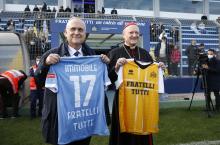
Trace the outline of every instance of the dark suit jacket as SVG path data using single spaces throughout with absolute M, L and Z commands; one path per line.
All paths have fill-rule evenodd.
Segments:
M 57 93 L 54 93 L 50 90 L 46 88 L 45 87 L 44 98 L 42 114 L 42 130 L 43 136 L 46 142 L 49 143 L 53 144 L 57 144 L 58 136 L 58 127 L 57 100 Z M 45 53 L 42 57 L 38 66 L 38 68 L 35 73 L 36 81 L 37 85 L 41 86 L 42 87 L 44 86 L 47 74 L 49 70 L 50 66 L 46 65 L 45 62 L 45 61 L 49 54 L 54 53 L 59 54 L 61 57 L 66 56 L 70 56 L 69 52 L 68 51 L 68 44 L 64 43 L 57 48 L 51 49 Z M 82 51 L 84 56 L 90 55 L 94 55 L 95 53 L 94 51 L 85 44 L 83 44 Z

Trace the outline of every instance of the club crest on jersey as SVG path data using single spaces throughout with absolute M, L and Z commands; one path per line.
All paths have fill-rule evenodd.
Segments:
M 50 74 L 47 74 L 47 78 L 55 78 L 56 76 L 56 75 L 52 73 L 48 73 Z
M 157 73 L 153 71 L 153 72 L 150 73 L 150 77 L 155 78 L 157 77 Z
M 133 75 L 133 70 L 129 69 L 128 72 L 128 74 Z

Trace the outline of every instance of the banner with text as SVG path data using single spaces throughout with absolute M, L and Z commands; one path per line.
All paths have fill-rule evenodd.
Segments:
M 96 34 L 121 34 L 123 30 L 125 24 L 130 21 L 111 20 L 92 20 L 84 19 L 84 21 L 86 25 L 86 29 L 87 33 Z M 68 19 L 54 19 L 56 20 L 51 20 L 51 44 L 52 48 L 55 47 L 59 46 L 60 39 L 59 34 L 59 33 L 63 32 L 68 21 Z M 142 43 L 144 48 L 148 50 L 150 49 L 150 25 L 149 21 L 145 21 L 147 22 L 137 22 L 138 27 L 139 25 L 140 31 L 140 32 L 143 38 L 143 42 Z

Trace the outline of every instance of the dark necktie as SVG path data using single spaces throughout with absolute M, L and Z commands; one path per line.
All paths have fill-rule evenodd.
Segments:
M 74 54 L 76 57 L 80 54 L 79 50 L 78 52 L 77 50 Z

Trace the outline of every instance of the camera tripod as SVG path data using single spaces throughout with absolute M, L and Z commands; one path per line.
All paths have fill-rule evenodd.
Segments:
M 193 90 L 191 99 L 190 104 L 188 109 L 190 110 L 191 108 L 192 102 L 194 98 L 196 88 L 198 84 L 200 74 L 202 77 L 201 76 L 202 80 L 202 85 L 204 89 L 205 102 L 207 115 L 209 119 L 211 116 L 211 111 L 214 111 L 214 108 L 212 100 L 210 95 L 208 95 L 207 79 L 206 76 L 207 78 L 207 70 L 202 68 L 199 68 L 199 65 L 197 69 L 198 70 L 196 79 Z

